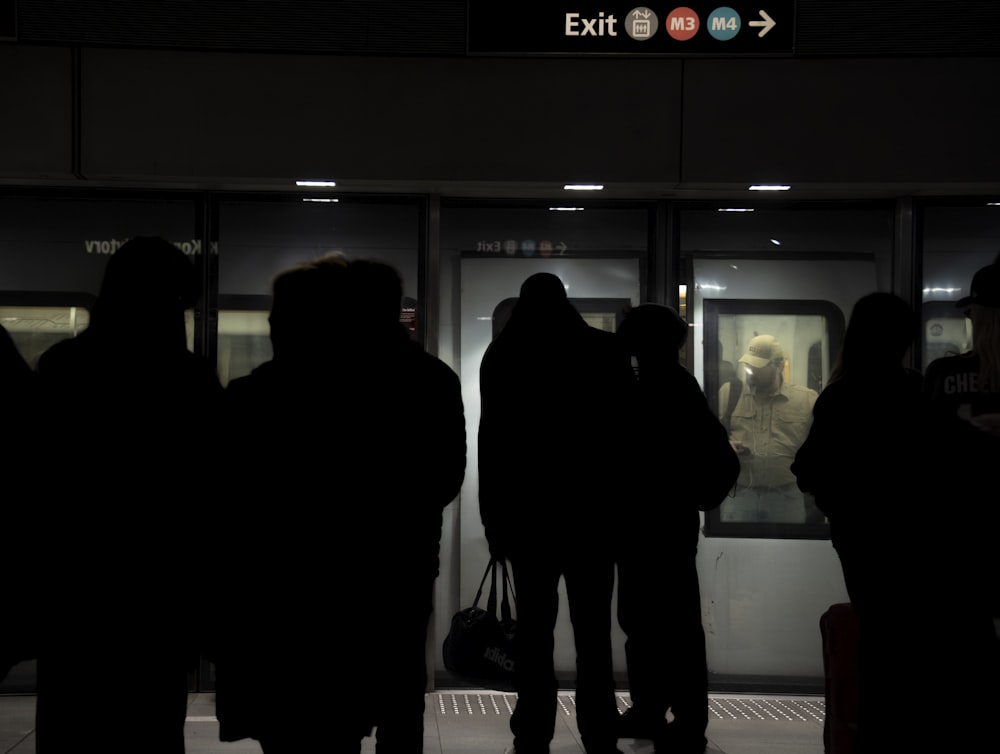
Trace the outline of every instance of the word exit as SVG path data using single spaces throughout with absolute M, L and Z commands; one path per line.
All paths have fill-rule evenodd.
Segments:
M 583 18 L 580 13 L 565 13 L 565 36 L 617 36 L 618 34 L 615 28 L 618 21 L 616 17 L 610 14 L 606 15 L 602 10 L 596 18 Z

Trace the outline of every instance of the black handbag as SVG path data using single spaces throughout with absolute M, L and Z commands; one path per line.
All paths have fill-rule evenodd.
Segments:
M 511 610 L 511 600 L 516 601 L 506 561 L 491 559 L 488 563 L 472 606 L 456 612 L 453 616 L 450 629 L 443 643 L 443 659 L 446 669 L 459 679 L 479 687 L 507 691 L 514 691 L 514 660 L 513 641 L 517 625 Z M 479 607 L 485 582 L 492 577 L 485 610 Z M 499 580 L 500 585 L 499 614 L 497 594 Z

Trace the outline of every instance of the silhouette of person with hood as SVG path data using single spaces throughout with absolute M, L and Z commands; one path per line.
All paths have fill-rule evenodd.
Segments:
M 427 630 L 437 572 L 443 510 L 458 494 L 465 472 L 465 422 L 459 379 L 453 371 L 414 342 L 400 321 L 402 283 L 394 267 L 379 262 L 330 256 L 286 270 L 275 278 L 270 319 L 274 358 L 226 387 L 232 454 L 228 464 L 235 479 L 234 511 L 219 523 L 218 637 L 213 657 L 217 667 L 217 713 L 222 741 L 255 737 L 266 754 L 320 750 L 360 752 L 362 739 L 375 729 L 377 752 L 422 752 Z M 340 679 L 353 684 L 366 705 L 344 707 Z M 295 688 L 296 695 L 271 695 L 275 687 Z M 247 610 L 261 619 L 256 625 L 246 626 Z M 265 517 L 246 514 L 247 508 L 270 511 Z
M 697 753 L 705 751 L 708 720 L 708 670 L 696 557 L 700 523 L 699 511 L 719 506 L 740 474 L 740 462 L 729 442 L 727 431 L 713 413 L 695 377 L 679 362 L 679 353 L 688 336 L 688 325 L 672 307 L 646 303 L 629 311 L 617 332 L 637 364 L 639 415 L 648 427 L 637 427 L 630 467 L 636 478 L 636 498 L 620 542 L 618 558 L 618 622 L 626 635 L 625 652 L 632 705 L 620 718 L 619 737 L 653 739 L 656 752 Z M 667 709 L 674 719 L 667 725 Z
M 88 328 L 76 338 L 58 342 L 43 353 L 36 367 L 47 411 L 46 432 L 70 442 L 41 507 L 45 523 L 38 552 L 43 626 L 38 642 L 37 744 L 40 754 L 75 752 L 93 743 L 112 694 L 116 700 L 117 736 L 100 744 L 111 751 L 183 753 L 188 671 L 196 666 L 200 645 L 191 620 L 201 609 L 192 593 L 189 570 L 198 557 L 189 506 L 197 505 L 199 484 L 189 458 L 199 425 L 212 422 L 222 388 L 209 362 L 187 350 L 184 311 L 195 304 L 198 288 L 194 266 L 177 247 L 159 237 L 134 237 L 109 258 Z
M 618 713 L 615 699 L 610 631 L 616 513 L 623 470 L 623 453 L 635 381 L 628 356 L 614 335 L 589 326 L 568 300 L 562 281 L 551 273 L 536 273 L 525 280 L 509 320 L 485 352 L 480 369 L 482 410 L 479 431 L 479 503 L 491 555 L 510 560 L 517 601 L 515 684 L 518 697 L 510 725 L 517 754 L 548 752 L 554 732 L 558 685 L 554 670 L 554 628 L 557 620 L 559 579 L 564 579 L 576 648 L 577 716 L 582 743 L 588 754 L 616 753 Z
M 929 462 L 945 470 L 964 456 L 984 461 L 986 433 L 934 412 L 922 390 L 921 374 L 904 366 L 903 357 L 915 341 L 918 325 L 915 313 L 902 298 L 887 292 L 874 292 L 856 301 L 830 382 L 815 403 L 813 424 L 791 467 L 801 490 L 811 493 L 829 520 L 832 544 L 840 559 L 846 586 L 859 623 L 859 678 L 858 751 L 916 750 L 930 743 L 951 750 L 974 746 L 975 736 L 966 738 L 975 726 L 960 712 L 967 694 L 988 696 L 995 681 L 996 637 L 988 611 L 982 610 L 984 589 L 977 576 L 978 546 L 948 531 L 949 508 L 964 492 L 942 473 L 918 474 L 914 469 Z M 890 687 L 925 689 L 934 710 L 918 727 L 897 725 L 909 706 L 905 696 L 884 693 Z

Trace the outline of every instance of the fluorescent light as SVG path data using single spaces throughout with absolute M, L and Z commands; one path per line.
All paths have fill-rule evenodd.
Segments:
M 722 212 L 735 212 L 739 213 L 746 212 L 753 212 L 756 210 L 753 208 L 718 208 L 717 211 Z
M 332 198 L 314 198 L 306 197 L 301 200 L 305 202 L 328 203 L 338 203 L 340 199 Z
M 986 206 L 1000 206 L 1000 202 L 987 202 Z
M 748 190 L 757 191 L 785 191 L 790 189 L 791 185 L 771 185 L 763 184 L 761 185 L 752 185 L 748 187 Z
M 585 209 L 582 207 L 566 207 L 554 206 L 549 208 L 550 211 L 582 211 Z
M 922 292 L 925 298 L 929 295 L 938 294 L 953 295 L 961 292 L 963 288 L 957 287 L 927 287 L 929 288 L 924 288 Z
M 769 239 L 771 243 L 777 246 L 781 246 L 781 242 L 776 239 L 772 238 L 770 239 Z
M 564 190 L 589 191 L 598 191 L 605 189 L 603 184 L 564 184 Z
M 295 185 L 302 187 L 336 187 L 336 182 L 331 180 L 297 180 Z

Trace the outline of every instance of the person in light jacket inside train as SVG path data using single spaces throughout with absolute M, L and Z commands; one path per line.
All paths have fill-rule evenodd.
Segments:
M 784 348 L 773 335 L 758 334 L 751 339 L 737 366 L 746 372 L 745 385 L 734 379 L 723 385 L 719 393 L 719 416 L 728 417 L 731 442 L 740 459 L 742 467 L 734 496 L 722 504 L 719 517 L 724 522 L 804 523 L 807 519 L 807 504 L 790 469 L 795 454 L 808 433 L 812 418 L 812 409 L 818 395 L 815 390 L 786 381 L 784 374 L 786 358 Z M 741 392 L 730 412 L 731 391 L 740 388 Z

